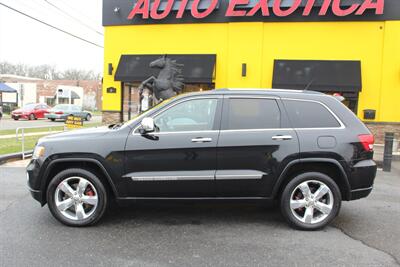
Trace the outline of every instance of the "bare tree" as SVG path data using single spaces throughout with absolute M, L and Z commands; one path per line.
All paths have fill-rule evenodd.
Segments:
M 70 80 L 101 80 L 101 74 L 91 71 L 75 69 L 70 69 L 63 71 L 58 71 L 56 67 L 52 65 L 45 64 L 33 66 L 29 66 L 25 64 L 15 64 L 7 62 L 0 62 L 0 74 L 9 74 L 30 77 L 38 78 L 48 80 L 59 80 L 63 79 Z

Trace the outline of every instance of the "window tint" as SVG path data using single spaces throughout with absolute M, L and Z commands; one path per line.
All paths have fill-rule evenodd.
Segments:
M 168 132 L 191 131 L 200 131 L 211 130 L 213 129 L 215 114 L 217 106 L 217 99 L 198 99 L 196 100 L 191 100 L 180 103 L 170 108 L 163 112 L 155 118 L 155 124 L 158 128 L 160 132 Z
M 235 99 L 231 98 L 229 102 L 229 108 L 227 116 L 227 124 L 225 128 L 229 130 L 252 129 L 263 129 L 280 128 L 280 111 L 276 101 L 271 99 L 250 99 L 252 98 Z
M 294 128 L 317 128 L 336 127 L 340 127 L 339 123 L 331 113 L 321 104 L 313 102 L 305 101 L 288 100 L 284 100 L 285 106 L 288 112 L 291 123 Z

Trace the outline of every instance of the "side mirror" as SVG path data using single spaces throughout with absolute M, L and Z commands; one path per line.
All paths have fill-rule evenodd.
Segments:
M 141 134 L 145 134 L 150 132 L 154 132 L 155 128 L 155 126 L 153 118 L 147 117 L 141 121 L 141 127 L 139 131 Z

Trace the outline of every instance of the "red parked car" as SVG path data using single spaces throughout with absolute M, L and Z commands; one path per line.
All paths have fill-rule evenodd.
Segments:
M 45 104 L 35 103 L 33 104 L 28 104 L 19 109 L 15 110 L 11 113 L 12 118 L 15 120 L 24 119 L 35 120 L 41 118 L 45 118 L 44 114 L 48 113 L 48 109 L 51 108 Z

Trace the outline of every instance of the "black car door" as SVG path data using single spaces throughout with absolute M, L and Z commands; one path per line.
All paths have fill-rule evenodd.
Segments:
M 217 195 L 224 197 L 268 197 L 286 161 L 292 160 L 298 156 L 299 148 L 297 135 L 289 125 L 286 114 L 279 98 L 254 96 L 225 96 L 223 108 L 222 124 L 217 151 L 218 162 L 216 175 Z
M 128 187 L 131 196 L 138 197 L 210 197 L 215 195 L 216 149 L 218 139 L 222 107 L 222 96 L 214 95 L 202 97 L 189 98 L 173 102 L 152 116 L 156 126 L 156 132 L 143 135 L 136 129 L 128 137 L 126 145 L 126 159 L 124 179 L 129 179 Z

